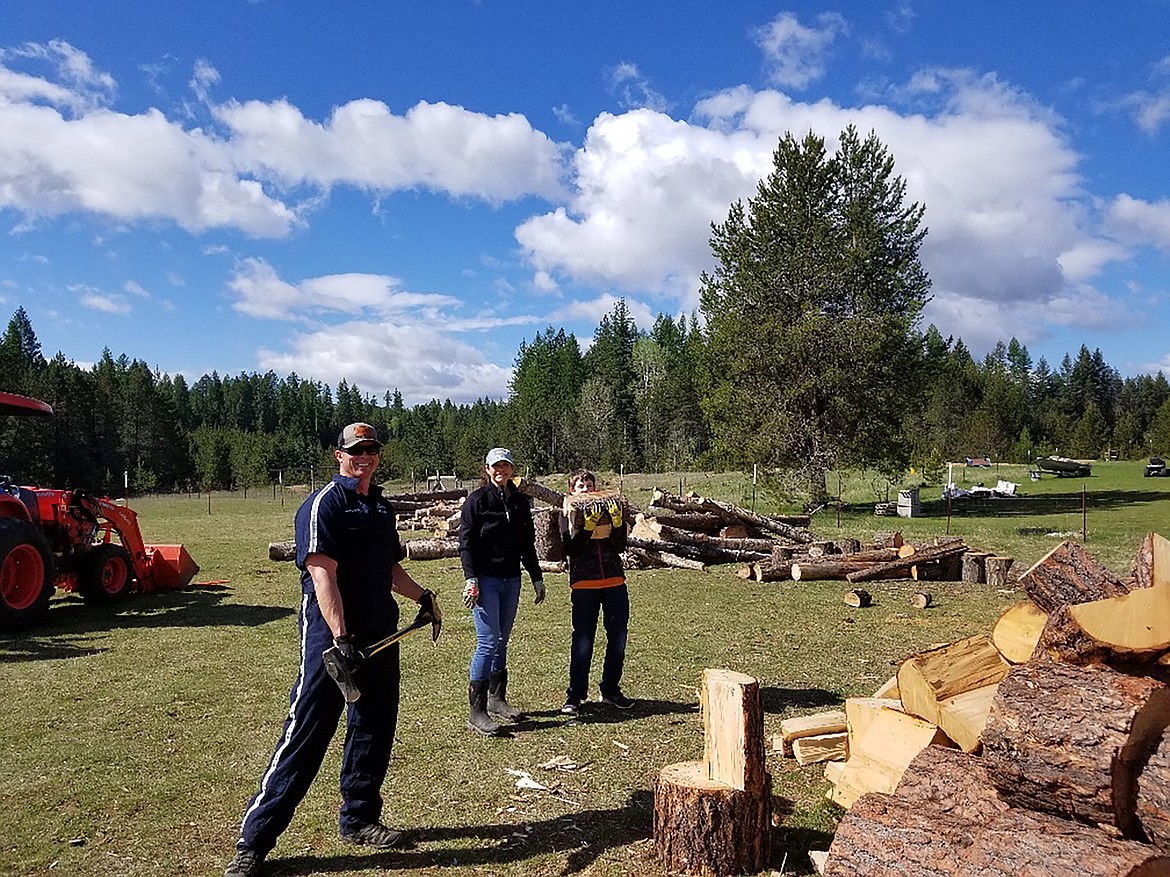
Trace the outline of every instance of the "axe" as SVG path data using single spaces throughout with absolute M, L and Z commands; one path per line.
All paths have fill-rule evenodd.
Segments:
M 442 626 L 441 613 L 433 613 L 427 609 L 420 608 L 413 621 L 386 637 L 358 651 L 361 660 L 366 660 L 398 642 L 413 631 L 430 624 L 432 628 L 432 641 L 437 640 Z M 347 703 L 352 703 L 360 698 L 360 691 L 354 678 L 354 671 L 358 665 L 349 663 L 341 657 L 336 646 L 331 646 L 322 653 L 322 658 L 326 672 L 337 684 L 344 696 Z

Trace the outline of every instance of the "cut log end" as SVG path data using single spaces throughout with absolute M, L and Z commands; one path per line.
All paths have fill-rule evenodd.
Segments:
M 911 595 L 910 602 L 913 607 L 919 609 L 925 609 L 932 606 L 932 596 L 929 592 L 919 591 Z
M 872 597 L 869 592 L 862 589 L 853 589 L 845 594 L 843 599 L 846 605 L 855 608 L 865 608 L 872 605 Z

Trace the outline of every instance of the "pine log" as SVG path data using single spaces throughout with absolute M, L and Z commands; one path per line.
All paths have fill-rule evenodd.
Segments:
M 1047 613 L 1064 604 L 1093 601 L 1126 593 L 1128 588 L 1120 579 L 1090 555 L 1077 542 L 1067 540 L 1051 550 L 1021 576 L 1020 585 L 1037 606 Z
M 1170 860 L 1154 847 L 1131 840 L 1116 839 L 1097 829 L 1048 814 L 1025 810 L 1011 809 L 998 815 L 979 830 L 972 845 L 962 855 L 955 877 L 1170 877 Z
M 824 877 L 949 877 L 957 872 L 961 856 L 973 844 L 976 828 L 972 823 L 946 816 L 936 811 L 913 807 L 888 794 L 870 793 L 858 799 L 838 825 L 825 864 Z
M 957 749 L 930 744 L 916 755 L 907 767 L 893 794 L 903 802 L 976 824 L 983 824 L 1009 808 L 992 783 L 980 758 Z
M 872 596 L 863 589 L 857 588 L 847 592 L 843 598 L 846 605 L 855 608 L 866 608 L 872 605 Z
M 910 598 L 910 602 L 913 607 L 919 609 L 924 609 L 929 608 L 932 604 L 932 596 L 929 592 L 923 591 L 915 591 Z
M 729 524 L 722 515 L 703 512 L 675 512 L 669 509 L 653 506 L 646 509 L 645 514 L 654 518 L 664 525 L 692 531 L 716 532 Z
M 1158 534 L 1151 532 L 1144 538 L 1132 563 L 1131 568 L 1136 588 L 1148 588 L 1156 584 L 1170 586 L 1170 541 Z
M 785 565 L 775 566 L 766 562 L 757 562 L 749 565 L 752 580 L 762 582 L 782 581 L 791 579 L 791 567 Z
M 725 669 L 707 669 L 702 673 L 701 706 L 704 728 L 704 760 L 709 778 L 739 790 L 757 791 L 763 788 L 766 777 L 762 703 L 758 681 L 752 676 Z
M 755 873 L 766 867 L 770 857 L 771 807 L 771 782 L 767 775 L 764 788 L 759 791 L 739 790 L 709 778 L 703 762 L 682 762 L 662 767 L 655 781 L 653 827 L 656 854 L 668 873 L 724 875 Z
M 1137 784 L 1136 810 L 1138 819 L 1147 838 L 1163 850 L 1170 850 L 1170 734 L 1164 733 L 1155 750 L 1139 774 Z
M 989 552 L 969 550 L 961 554 L 961 581 L 971 584 L 982 584 L 986 582 L 985 571 L 985 560 L 989 556 Z
M 917 551 L 912 555 L 877 564 L 868 569 L 851 573 L 847 576 L 847 580 L 854 583 L 873 580 L 895 574 L 907 574 L 912 566 L 943 558 L 951 555 L 960 554 L 966 550 L 966 546 L 961 541 L 925 548 Z
M 904 543 L 903 534 L 899 531 L 893 532 L 876 532 L 867 546 L 871 548 L 888 548 L 899 549 Z
M 1170 688 L 1152 679 L 1125 675 L 1103 666 L 1089 668 L 1066 664 L 1033 662 L 1014 666 L 999 685 L 983 735 L 983 759 L 994 784 L 1009 804 L 1076 819 L 1119 832 L 1124 837 L 1141 839 L 1143 833 L 1136 812 L 1137 773 L 1159 741 L 1170 720 Z
M 428 560 L 455 557 L 459 557 L 459 544 L 457 540 L 439 539 L 418 539 L 414 540 L 406 540 L 402 543 L 408 560 Z
M 798 738 L 792 741 L 793 754 L 797 763 L 803 766 L 810 764 L 828 761 L 845 761 L 848 757 L 848 733 L 840 732 L 809 736 Z
M 870 792 L 893 792 L 909 764 L 922 749 L 931 744 L 949 745 L 949 738 L 933 724 L 894 709 L 885 708 L 877 711 L 860 737 L 850 737 L 850 756 L 845 769 L 831 794 L 832 800 L 843 807 L 849 808 L 863 795 Z
M 1032 656 L 1048 618 L 1047 614 L 1029 599 L 1011 607 L 1002 614 L 994 626 L 992 634 L 992 642 L 1005 660 L 1013 664 L 1026 663 Z
M 296 558 L 296 545 L 294 541 L 286 541 L 282 542 L 271 542 L 268 547 L 269 559 L 276 562 L 289 561 L 294 561 Z
M 778 567 L 786 565 L 799 551 L 799 546 L 786 545 L 777 543 L 774 543 L 771 550 L 771 557 L 770 561 L 772 566 Z
M 522 493 L 556 508 L 562 508 L 566 494 L 520 476 L 515 476 L 512 480 L 513 485 Z
M 699 560 L 679 556 L 668 551 L 661 551 L 657 549 L 638 546 L 628 546 L 626 554 L 645 560 L 654 565 L 699 571 L 706 571 L 706 564 Z
M 1170 585 L 1136 589 L 1107 599 L 1061 605 L 1050 614 L 1038 640 L 1035 653 L 1037 657 L 1077 664 L 1102 663 L 1114 665 L 1151 663 L 1170 652 Z
M 789 577 L 795 581 L 834 580 L 844 580 L 849 573 L 865 569 L 873 565 L 871 561 L 833 558 L 792 563 L 789 569 Z
M 773 532 L 791 541 L 805 543 L 813 541 L 817 538 L 803 528 L 808 524 L 807 518 L 802 525 L 793 525 L 785 522 L 781 517 L 759 515 L 741 507 L 692 494 L 685 497 L 678 497 L 660 490 L 655 490 L 652 501 L 654 505 L 664 506 L 679 511 L 697 511 L 723 513 L 728 523 L 743 522 L 762 530 Z
M 989 587 L 1001 589 L 1007 586 L 1010 569 L 1014 561 L 1011 557 L 989 556 L 985 560 L 985 569 L 986 583 Z
M 535 532 L 535 546 L 538 559 L 544 561 L 561 562 L 565 560 L 565 550 L 560 528 L 560 511 L 546 506 L 532 509 L 532 516 Z
M 743 550 L 771 554 L 775 542 L 770 539 L 753 539 L 747 538 L 731 539 L 668 526 L 656 519 L 639 513 L 635 519 L 636 523 L 633 531 L 639 538 L 650 539 L 658 539 L 662 541 L 706 547 L 707 546 L 731 550 Z
M 719 548 L 714 546 L 704 546 L 662 541 L 631 534 L 627 540 L 627 545 L 648 550 L 669 552 L 676 555 L 714 564 L 722 563 L 755 562 L 767 559 L 771 556 L 760 552 L 743 551 Z
M 542 572 L 551 573 L 567 573 L 567 567 L 565 561 L 554 561 L 538 560 L 539 566 Z

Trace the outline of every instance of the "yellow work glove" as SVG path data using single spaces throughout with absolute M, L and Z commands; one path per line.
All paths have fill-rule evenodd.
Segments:
M 622 509 L 621 503 L 615 498 L 611 498 L 608 503 L 607 509 L 614 529 L 622 527 L 623 522 Z
M 597 527 L 603 514 L 603 510 L 599 504 L 594 504 L 584 516 L 584 527 L 586 531 L 591 532 Z

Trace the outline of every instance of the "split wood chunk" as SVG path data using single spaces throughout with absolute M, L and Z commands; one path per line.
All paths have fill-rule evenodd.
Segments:
M 824 875 L 825 871 L 826 863 L 828 856 L 828 851 L 809 850 L 808 855 L 815 871 L 819 875 Z
M 758 872 L 766 866 L 770 856 L 771 807 L 771 781 L 767 776 L 764 788 L 758 792 L 737 790 L 708 777 L 703 762 L 682 762 L 665 766 L 658 774 L 655 785 L 653 827 L 656 852 L 667 871 L 672 873 L 726 875 Z
M 832 801 L 849 809 L 861 796 L 871 792 L 892 793 L 912 759 L 927 746 L 933 744 L 946 745 L 951 742 L 942 731 L 933 724 L 894 709 L 883 709 L 873 718 L 868 727 L 860 737 L 850 740 L 850 756 L 845 769 L 832 793 Z
M 612 522 L 607 506 L 612 501 L 616 501 L 622 506 L 624 519 L 631 518 L 626 500 L 617 490 L 608 489 L 578 494 L 568 494 L 563 496 L 562 513 L 568 518 L 570 534 L 575 534 L 584 529 L 586 513 L 596 509 L 601 511 L 600 521 L 593 532 L 593 538 L 605 538 L 612 531 Z
M 1014 666 L 999 685 L 983 735 L 983 759 L 993 782 L 1008 803 L 1076 819 L 1119 831 L 1123 837 L 1140 838 L 1143 834 L 1135 810 L 1137 774 L 1170 723 L 1170 689 L 1154 679 L 1125 675 L 1103 666 L 1085 667 L 1066 664 L 1033 662 Z
M 786 754 L 791 748 L 792 742 L 798 738 L 843 732 L 847 730 L 847 723 L 845 711 L 840 710 L 830 710 L 803 716 L 791 717 L 781 721 L 781 738 Z
M 910 598 L 910 602 L 913 607 L 919 609 L 924 609 L 929 608 L 932 604 L 932 596 L 929 592 L 919 591 L 912 594 Z
M 1170 585 L 1136 589 L 1110 598 L 1060 606 L 1051 613 L 1037 642 L 1035 656 L 1071 663 L 1141 664 L 1156 661 L 1170 650 Z
M 937 812 L 910 806 L 888 794 L 870 793 L 860 798 L 838 824 L 825 865 L 825 877 L 947 877 L 957 872 L 962 855 L 973 844 L 976 828 L 969 822 L 948 817 Z
M 1143 540 L 1132 564 L 1132 570 L 1137 588 L 1147 588 L 1155 586 L 1170 586 L 1170 541 L 1158 534 L 1151 532 Z
M 872 598 L 868 591 L 861 589 L 854 589 L 844 594 L 844 601 L 846 605 L 856 608 L 862 608 L 869 607 L 872 603 Z
M 1025 663 L 1031 658 L 1049 616 L 1033 602 L 1028 600 L 1011 607 L 1002 614 L 993 628 L 992 641 L 1004 659 L 1013 664 Z
M 1170 860 L 1154 847 L 1136 841 L 1116 839 L 1092 827 L 1040 812 L 1012 809 L 998 815 L 978 831 L 974 842 L 962 855 L 954 877 L 1170 877 Z
M 843 761 L 848 758 L 848 733 L 842 732 L 817 735 L 798 738 L 792 741 L 793 754 L 799 765 L 805 765 L 829 761 Z
M 825 764 L 824 776 L 826 780 L 835 786 L 839 780 L 841 775 L 845 769 L 846 761 L 830 761 Z
M 739 790 L 759 790 L 767 777 L 765 768 L 762 705 L 758 681 L 751 676 L 724 669 L 705 669 L 703 675 L 701 694 L 701 707 L 704 725 L 704 763 L 707 767 L 709 778 Z
M 870 696 L 876 698 L 898 698 L 900 696 L 897 685 L 897 677 L 895 673 Z
M 1004 677 L 1010 665 L 1003 659 L 988 637 L 980 635 L 964 639 L 943 647 L 924 652 L 903 662 L 898 669 L 898 687 L 903 708 L 909 713 L 939 726 L 951 737 L 969 752 L 977 745 L 979 732 L 993 693 L 986 690 Z
M 985 823 L 1009 808 L 992 783 L 980 758 L 953 748 L 931 745 L 922 750 L 908 765 L 893 794 L 901 801 L 952 817 L 979 824 Z
M 1170 850 L 1170 734 L 1164 734 L 1138 777 L 1136 805 L 1137 817 L 1148 839 L 1164 850 Z
M 897 698 L 879 697 L 847 698 L 845 703 L 846 729 L 852 742 L 856 745 L 875 719 L 883 709 L 892 709 L 902 713 L 901 702 Z
M 1128 588 L 1121 580 L 1074 541 L 1067 540 L 1051 550 L 1023 574 L 1019 582 L 1026 593 L 1044 612 L 1050 613 L 1061 605 L 1093 601 L 1126 593 Z

